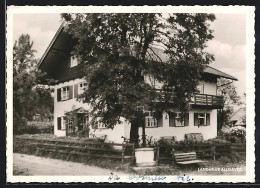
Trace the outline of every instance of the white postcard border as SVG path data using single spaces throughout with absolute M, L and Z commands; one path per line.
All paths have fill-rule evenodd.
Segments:
M 255 8 L 251 6 L 115 6 L 84 6 L 86 7 L 78 6 L 47 6 L 43 7 L 39 6 L 10 6 L 7 10 L 7 64 L 6 68 L 7 76 L 7 81 L 6 85 L 7 91 L 7 121 L 6 125 L 7 131 L 7 149 L 6 153 L 7 157 L 7 182 L 62 182 L 66 183 L 73 182 L 130 182 L 163 182 L 167 183 L 174 182 L 178 182 L 176 176 L 168 176 L 162 181 L 141 180 L 137 181 L 130 180 L 128 176 L 121 176 L 120 180 L 108 181 L 109 174 L 106 176 L 13 176 L 13 129 L 12 125 L 13 121 L 13 74 L 12 56 L 13 42 L 13 15 L 19 13 L 53 13 L 76 12 L 81 13 L 85 12 L 94 13 L 98 12 L 101 13 L 122 13 L 129 12 L 136 13 L 147 12 L 155 13 L 159 12 L 164 13 L 170 12 L 179 13 L 224 13 L 222 14 L 229 13 L 233 14 L 238 13 L 243 13 L 247 15 L 247 19 L 246 21 L 247 25 L 246 52 L 246 91 L 247 97 L 246 101 L 247 109 L 247 124 L 252 126 L 247 126 L 246 131 L 247 131 L 246 168 L 246 176 L 192 176 L 193 180 L 190 182 L 228 182 L 232 183 L 245 182 L 254 182 L 255 174 L 255 138 L 254 134 L 255 130 L 255 95 L 254 80 L 255 76 L 254 69 L 255 60 L 254 49 L 255 40 L 254 35 L 254 19 L 255 15 L 254 12 Z

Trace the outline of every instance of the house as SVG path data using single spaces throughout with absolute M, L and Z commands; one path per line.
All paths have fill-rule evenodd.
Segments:
M 70 35 L 65 32 L 63 27 L 61 25 L 50 44 L 38 64 L 39 69 L 47 73 L 47 76 L 58 81 L 54 85 L 55 90 L 54 105 L 54 134 L 58 136 L 64 136 L 68 135 L 73 131 L 73 127 L 66 124 L 64 120 L 64 115 L 70 111 L 76 112 L 77 122 L 76 131 L 81 131 L 87 126 L 91 118 L 88 114 L 90 107 L 88 104 L 77 101 L 77 97 L 84 92 L 84 88 L 88 86 L 82 77 L 83 75 L 80 70 L 83 68 L 83 64 L 78 64 L 76 58 L 70 55 L 71 48 L 75 42 Z M 180 113 L 174 108 L 167 112 L 163 112 L 160 119 L 155 119 L 149 111 L 145 112 L 145 117 L 146 135 L 155 139 L 165 136 L 176 136 L 177 140 L 183 140 L 186 133 L 202 133 L 205 139 L 213 138 L 217 136 L 217 109 L 223 108 L 223 99 L 221 96 L 217 96 L 217 79 L 222 77 L 227 79 L 236 80 L 236 78 L 218 70 L 208 66 L 205 70 L 199 85 L 198 86 L 199 93 L 194 94 L 191 102 L 192 110 L 188 113 L 184 122 L 180 122 Z M 98 128 L 89 127 L 89 135 L 98 137 L 105 136 L 108 141 L 118 142 L 119 143 L 123 141 L 122 136 L 126 138 L 130 138 L 130 124 L 121 118 L 122 122 L 121 125 L 116 125 L 113 130 L 107 128 L 102 124 L 98 124 Z M 148 83 L 155 83 L 159 89 L 160 87 L 160 83 L 156 83 L 150 76 L 146 76 L 145 79 Z M 160 49 L 156 49 L 156 53 L 163 59 L 167 58 Z M 142 135 L 141 126 L 139 130 L 139 135 Z
M 245 121 L 246 113 L 246 107 L 244 107 L 239 109 L 235 112 L 233 112 L 235 113 L 231 116 L 230 121 L 231 122 L 233 126 L 241 126 L 246 127 L 246 119 Z

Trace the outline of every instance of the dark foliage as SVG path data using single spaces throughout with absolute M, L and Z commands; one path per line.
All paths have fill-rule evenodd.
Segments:
M 144 116 L 144 110 L 157 111 L 164 111 L 168 109 L 172 103 L 184 114 L 190 108 L 188 103 L 192 95 L 196 90 L 198 82 L 205 67 L 214 59 L 212 55 L 205 52 L 206 42 L 213 38 L 209 23 L 215 19 L 214 14 L 171 14 L 167 15 L 157 14 L 62 14 L 62 17 L 65 22 L 65 29 L 78 42 L 75 46 L 72 53 L 78 58 L 81 63 L 86 65 L 85 74 L 85 78 L 88 83 L 88 88 L 83 95 L 83 102 L 90 103 L 92 108 L 93 123 L 99 121 L 112 128 L 117 124 L 121 123 L 120 117 L 124 118 L 131 123 L 130 141 L 138 144 L 138 127 L 141 126 Z M 146 75 L 163 84 L 161 92 L 157 92 L 155 85 L 148 84 L 145 80 Z M 159 53 L 164 53 L 168 59 L 163 58 Z M 143 135 L 145 135 L 145 127 L 143 124 Z M 145 136 L 142 139 L 145 147 Z M 155 103 L 156 99 L 162 102 Z

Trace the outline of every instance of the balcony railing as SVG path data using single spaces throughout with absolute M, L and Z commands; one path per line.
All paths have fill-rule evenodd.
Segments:
M 209 107 L 218 109 L 223 107 L 224 103 L 223 96 L 210 95 L 206 94 L 194 94 L 192 98 L 191 99 L 190 104 L 194 106 L 207 106 Z M 162 94 L 162 96 L 161 100 L 156 100 L 155 102 L 162 102 L 160 101 L 165 99 L 164 98 L 164 94 Z M 157 92 L 163 92 L 159 90 L 158 90 Z M 170 95 L 172 96 L 175 94 Z
M 203 94 L 195 94 L 191 101 L 191 104 L 194 105 L 208 106 L 221 107 L 219 108 L 223 107 L 224 102 L 223 100 L 223 96 L 219 96 Z

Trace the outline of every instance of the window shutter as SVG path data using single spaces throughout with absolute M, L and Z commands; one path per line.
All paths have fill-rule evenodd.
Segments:
M 189 113 L 186 113 L 184 122 L 184 126 L 189 126 Z
M 176 126 L 175 123 L 175 113 L 173 112 L 168 112 L 169 120 L 169 127 L 175 127 Z
M 61 130 L 61 117 L 58 117 L 57 120 L 57 129 L 60 130 Z
M 210 114 L 208 112 L 206 115 L 206 125 L 210 125 Z
M 74 87 L 74 98 L 77 98 L 78 96 L 78 84 L 75 84 Z
M 61 88 L 57 89 L 57 100 L 58 102 L 61 101 Z
M 157 126 L 159 127 L 163 127 L 163 117 L 161 112 L 159 119 L 158 117 L 157 120 Z
M 198 113 L 194 113 L 194 126 L 198 126 L 199 124 Z
M 72 99 L 73 97 L 73 85 L 71 86 L 69 86 L 69 99 Z

